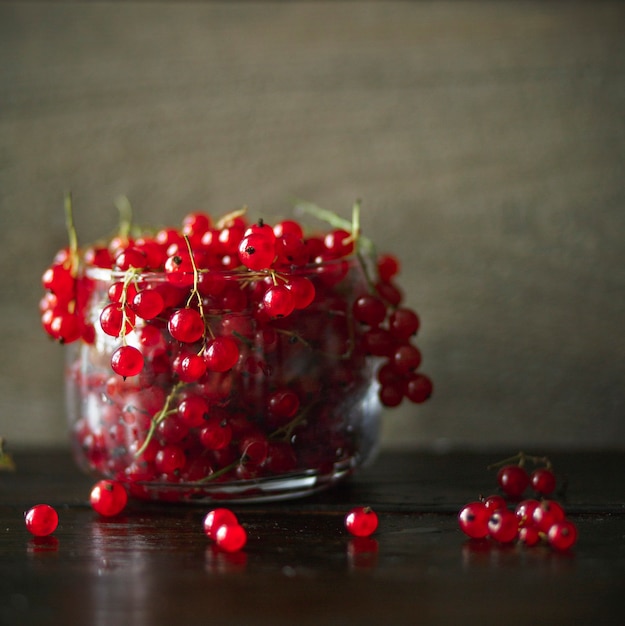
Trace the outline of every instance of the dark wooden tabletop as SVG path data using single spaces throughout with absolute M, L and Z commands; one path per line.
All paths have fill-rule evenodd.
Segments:
M 625 624 L 625 453 L 557 453 L 550 456 L 566 489 L 558 495 L 568 515 L 579 527 L 579 542 L 569 553 L 558 553 L 545 546 L 526 548 L 467 541 L 457 526 L 456 515 L 463 503 L 495 491 L 493 473 L 485 469 L 499 455 L 469 454 L 383 453 L 374 465 L 330 491 L 292 502 L 232 506 L 250 535 L 245 550 L 232 554 L 216 551 L 201 531 L 201 522 L 210 505 L 166 505 L 132 502 L 119 518 L 102 518 L 89 507 L 88 496 L 93 479 L 80 474 L 66 451 L 37 451 L 15 454 L 16 472 L 0 472 L 0 624 L 131 625 L 186 624 L 245 625 L 494 624 Z M 57 507 L 61 521 L 53 537 L 33 539 L 24 528 L 23 511 L 41 501 Z M 353 540 L 343 528 L 343 517 L 351 505 L 371 505 L 381 517 L 378 531 L 368 540 Z

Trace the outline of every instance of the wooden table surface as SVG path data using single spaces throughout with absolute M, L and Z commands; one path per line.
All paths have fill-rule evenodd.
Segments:
M 560 497 L 570 518 L 579 526 L 580 538 L 573 551 L 559 554 L 543 546 L 527 549 L 467 541 L 457 527 L 456 514 L 466 501 L 494 492 L 494 475 L 485 468 L 500 455 L 470 454 L 383 453 L 374 465 L 329 492 L 292 502 L 232 506 L 250 535 L 245 550 L 231 555 L 215 551 L 201 531 L 201 519 L 211 505 L 165 505 L 131 502 L 122 515 L 108 520 L 97 515 L 87 504 L 92 478 L 79 474 L 67 452 L 44 450 L 15 454 L 16 472 L 0 472 L 0 624 L 131 625 L 185 624 L 246 625 L 389 624 L 625 624 L 623 601 L 625 590 L 625 453 L 557 453 L 550 456 L 567 489 Z M 355 504 L 371 505 L 380 515 L 380 526 L 373 537 L 362 542 L 351 539 L 343 528 L 343 515 Z M 22 512 L 40 501 L 57 507 L 61 524 L 51 538 L 32 538 L 25 529 Z

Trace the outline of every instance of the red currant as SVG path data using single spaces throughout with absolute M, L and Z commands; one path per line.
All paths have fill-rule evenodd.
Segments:
M 315 298 L 316 291 L 313 283 L 309 278 L 302 276 L 293 276 L 286 285 L 293 297 L 293 301 L 295 309 L 305 309 L 312 303 Z
M 353 304 L 352 311 L 355 319 L 360 322 L 372 326 L 378 326 L 385 320 L 387 311 L 386 306 L 381 299 L 373 295 L 366 294 L 358 298 Z
M 28 531 L 35 536 L 42 537 L 52 534 L 57 528 L 59 519 L 56 510 L 51 506 L 47 504 L 38 504 L 29 509 L 25 514 L 25 524 Z
M 535 509 L 540 506 L 540 501 L 533 499 L 527 499 L 519 502 L 515 509 L 515 513 L 519 521 L 519 526 L 526 526 L 533 525 L 533 514 Z
M 175 311 L 168 320 L 168 329 L 172 337 L 178 341 L 186 343 L 193 343 L 201 339 L 204 334 L 205 328 L 205 324 L 201 315 L 197 310 L 189 308 L 183 308 Z
M 568 520 L 564 519 L 553 524 L 549 529 L 547 538 L 550 545 L 555 549 L 564 551 L 569 549 L 576 543 L 578 535 L 577 529 L 574 523 Z
M 391 363 L 396 371 L 401 374 L 407 374 L 416 370 L 421 363 L 422 357 L 420 352 L 416 347 L 406 344 L 396 348 L 391 357 Z
M 184 451 L 179 445 L 173 444 L 169 444 L 157 451 L 154 461 L 156 467 L 162 474 L 171 474 L 182 469 L 186 463 L 186 456 Z
M 238 525 L 238 520 L 235 514 L 230 509 L 224 508 L 216 508 L 207 513 L 203 520 L 203 529 L 205 534 L 210 538 L 214 540 L 218 529 L 222 526 L 227 525 Z
M 193 262 L 189 253 L 185 251 L 181 251 L 168 257 L 164 266 L 166 277 L 172 284 L 183 287 L 191 287 L 194 282 L 194 275 Z
M 263 303 L 265 311 L 270 317 L 285 317 L 291 314 L 295 307 L 295 300 L 292 291 L 285 285 L 273 285 L 267 289 L 263 297 Z
M 201 444 L 206 448 L 210 450 L 219 450 L 223 449 L 231 443 L 233 435 L 232 429 L 228 422 L 217 417 L 213 417 L 208 419 L 200 432 L 199 436 Z
M 400 265 L 398 260 L 395 256 L 388 254 L 378 256 L 377 265 L 378 273 L 381 281 L 388 282 L 397 275 L 400 269 Z
M 531 526 L 523 526 L 519 528 L 518 538 L 521 543 L 528 547 L 531 547 L 538 544 L 541 538 L 539 531 L 535 527 Z
M 553 493 L 556 487 L 556 479 L 554 474 L 549 468 L 538 468 L 532 472 L 530 477 L 531 485 L 535 492 L 543 496 L 547 496 Z
M 100 313 L 100 325 L 103 331 L 108 335 L 115 337 L 119 337 L 122 333 L 122 328 L 124 333 L 129 333 L 133 328 L 135 320 L 135 314 L 128 306 L 122 305 L 118 302 L 114 302 L 105 306 Z
M 126 248 L 121 250 L 115 257 L 114 264 L 116 268 L 122 271 L 126 271 L 132 268 L 137 269 L 145 269 L 148 265 L 147 257 L 144 251 L 134 246 L 129 246 Z
M 206 363 L 201 356 L 194 354 L 184 356 L 181 360 L 177 371 L 179 378 L 184 382 L 197 382 L 206 372 Z
M 351 535 L 358 537 L 367 537 L 373 534 L 376 530 L 378 526 L 378 515 L 369 507 L 358 506 L 350 510 L 346 516 L 344 522 L 346 528 Z
M 121 483 L 110 480 L 101 480 L 95 484 L 90 493 L 90 502 L 93 509 L 101 515 L 109 517 L 117 515 L 125 508 L 128 500 L 128 495 L 126 489 Z
M 504 509 L 499 509 L 490 516 L 488 523 L 488 533 L 491 538 L 501 543 L 511 543 L 518 537 L 518 519 L 514 512 Z
M 187 395 L 178 403 L 178 413 L 183 420 L 191 427 L 198 427 L 205 423 L 209 415 L 209 405 L 205 398 L 198 395 Z
M 391 333 L 396 339 L 404 341 L 417 333 L 420 325 L 420 320 L 415 312 L 406 308 L 398 308 L 393 311 L 389 317 L 389 329 Z
M 136 293 L 133 297 L 130 305 L 135 314 L 145 320 L 151 320 L 157 317 L 163 310 L 165 305 L 163 297 L 159 291 L 155 289 L 146 289 Z
M 67 302 L 73 300 L 75 291 L 75 279 L 72 275 L 69 265 L 61 264 L 54 264 L 43 273 L 42 280 L 43 287 L 56 295 L 60 301 Z
M 431 379 L 423 374 L 413 373 L 414 374 L 409 374 L 405 384 L 405 395 L 411 402 L 421 404 L 431 397 L 433 390 L 433 385 Z
M 298 412 L 300 405 L 300 401 L 298 395 L 294 392 L 288 389 L 282 389 L 274 392 L 268 397 L 267 406 L 270 415 L 276 418 L 281 422 L 292 418 Z
M 247 541 L 247 534 L 243 526 L 236 524 L 225 524 L 218 527 L 215 534 L 215 542 L 219 548 L 227 552 L 236 552 L 242 549 L 245 545 Z
M 132 346 L 124 345 L 116 349 L 112 355 L 111 360 L 111 366 L 114 372 L 125 378 L 137 375 L 142 371 L 144 364 L 144 357 L 138 349 Z
M 204 353 L 204 359 L 207 365 L 207 369 L 216 372 L 226 372 L 236 365 L 240 356 L 238 344 L 233 338 L 225 336 L 219 336 L 207 341 Z
M 304 235 L 303 230 L 299 223 L 293 220 L 287 220 L 282 221 L 275 224 L 273 228 L 274 234 L 276 238 L 282 237 L 286 234 L 294 235 L 296 238 L 302 239 Z
M 488 536 L 488 523 L 491 513 L 482 501 L 475 501 L 467 504 L 459 511 L 458 519 L 461 530 L 468 536 L 475 539 L 481 539 Z
M 506 465 L 500 469 L 497 475 L 497 481 L 500 487 L 507 496 L 514 498 L 521 497 L 529 485 L 530 481 L 529 476 L 524 468 L 518 465 Z
M 240 242 L 238 246 L 238 255 L 241 263 L 249 269 L 258 271 L 269 268 L 272 264 L 276 255 L 275 236 L 271 230 L 273 239 L 264 232 L 254 232 L 244 237 Z
M 494 512 L 501 509 L 507 509 L 507 502 L 502 496 L 494 494 L 496 495 L 491 495 L 484 499 L 484 504 L 490 513 Z
M 203 235 L 207 232 L 212 225 L 212 221 L 209 215 L 200 211 L 187 214 L 183 219 L 181 232 L 188 237 L 192 245 L 196 245 L 200 243 Z
M 552 500 L 543 500 L 534 510 L 532 516 L 533 524 L 542 532 L 547 533 L 552 525 L 565 519 L 565 512 L 561 505 Z

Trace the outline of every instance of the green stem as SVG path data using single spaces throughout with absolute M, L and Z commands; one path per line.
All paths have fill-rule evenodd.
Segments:
M 175 412 L 170 409 L 171 403 L 181 387 L 185 384 L 179 381 L 172 388 L 165 400 L 165 402 L 161 410 L 154 415 L 151 421 L 149 430 L 143 443 L 139 449 L 135 453 L 136 458 L 140 457 L 146 449 L 153 437 L 159 424 L 168 416 Z
M 78 240 L 73 217 L 73 205 L 71 192 L 68 192 L 65 196 L 64 202 L 66 225 L 69 242 L 69 253 L 71 266 L 70 269 L 71 275 L 75 277 L 77 273 L 79 263 L 78 244 Z

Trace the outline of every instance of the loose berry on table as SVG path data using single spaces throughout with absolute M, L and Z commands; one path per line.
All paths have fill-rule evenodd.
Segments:
M 93 509 L 100 514 L 107 517 L 115 516 L 122 512 L 127 504 L 128 498 L 128 494 L 125 487 L 121 483 L 111 480 L 99 480 L 93 487 L 90 494 L 90 503 Z
M 47 504 L 38 504 L 29 509 L 24 516 L 26 528 L 33 535 L 39 537 L 45 537 L 52 534 L 57 528 L 59 520 L 58 514 L 54 508 Z
M 367 537 L 373 534 L 376 530 L 378 526 L 378 516 L 371 507 L 359 506 L 350 510 L 346 516 L 344 522 L 346 528 L 351 535 L 358 537 Z

